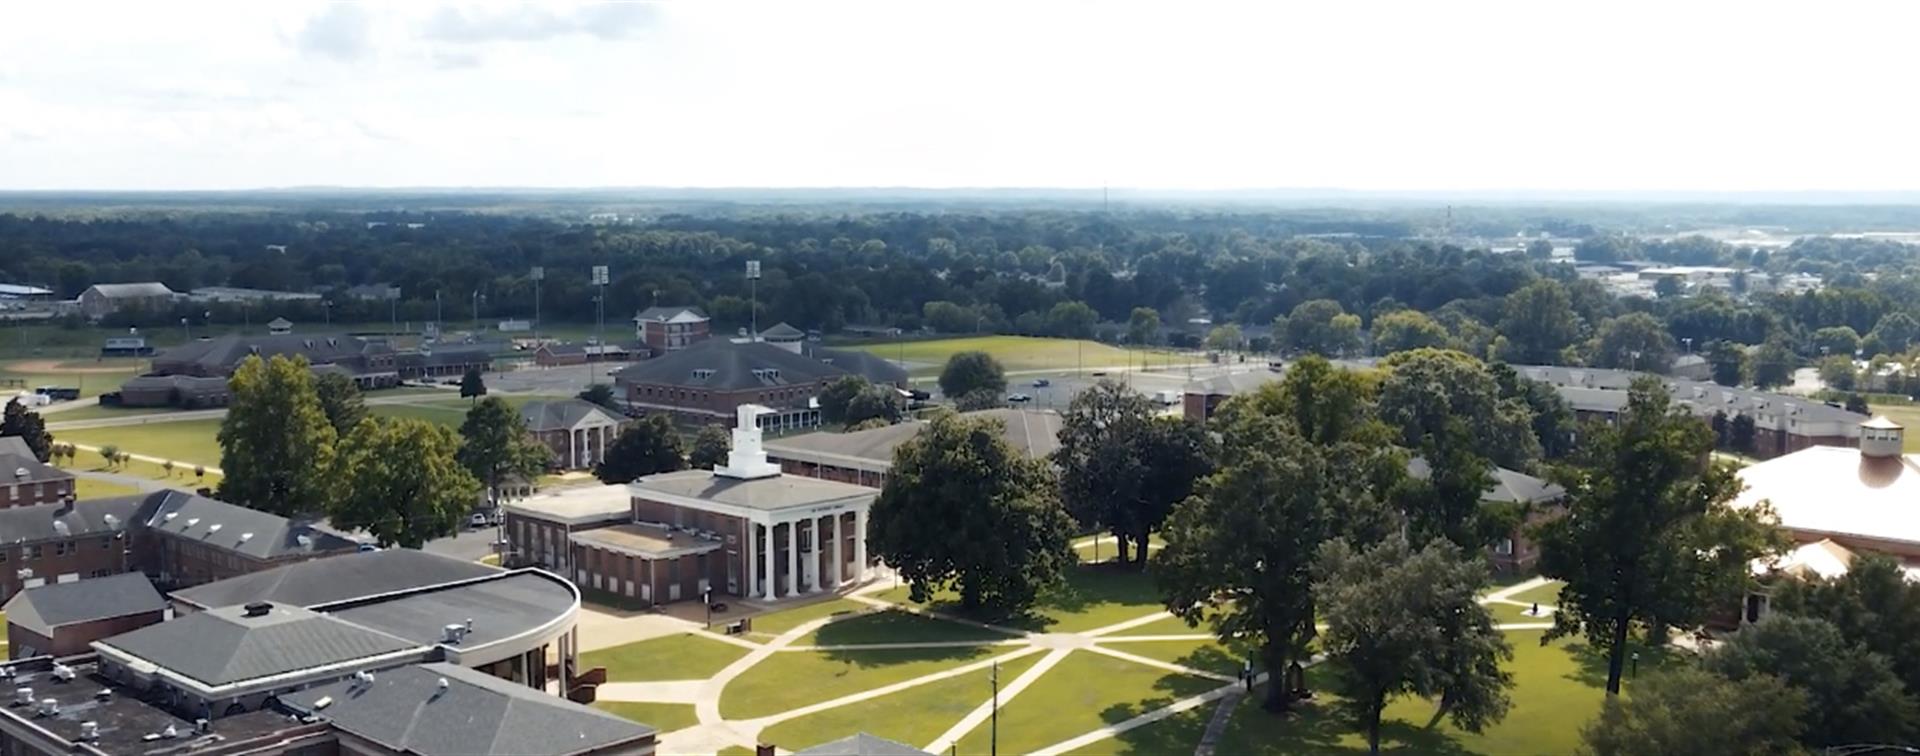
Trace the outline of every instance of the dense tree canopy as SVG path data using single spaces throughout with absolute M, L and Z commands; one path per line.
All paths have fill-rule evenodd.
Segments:
M 339 490 L 326 511 L 335 527 L 370 532 L 380 545 L 418 549 L 430 540 L 455 533 L 463 516 L 478 503 L 482 486 L 455 458 L 461 442 L 453 430 L 415 418 L 364 419 L 342 443 L 342 451 L 327 473 Z
M 50 457 L 53 446 L 53 436 L 46 431 L 44 420 L 18 400 L 8 400 L 4 410 L 4 419 L 0 421 L 0 437 L 20 437 L 39 461 L 46 462 Z
M 686 463 L 680 435 L 669 419 L 663 414 L 652 414 L 626 425 L 608 448 L 604 458 L 595 465 L 593 472 L 596 478 L 606 483 L 626 483 L 643 476 L 682 469 Z
M 223 475 L 218 494 L 224 500 L 282 515 L 324 510 L 335 490 L 328 471 L 333 466 L 337 434 L 327 418 L 314 385 L 314 377 L 305 359 L 276 356 L 264 361 L 258 355 L 245 358 L 229 380 L 231 403 L 218 433 Z
M 1844 637 L 1838 627 L 1822 619 L 1777 613 L 1746 627 L 1704 659 L 1706 668 L 1739 684 L 1757 676 L 1771 676 L 1807 694 L 1808 711 L 1800 739 L 1809 746 L 1824 747 L 1850 744 L 1911 742 L 1920 723 L 1920 701 L 1906 691 L 1886 657 Z
M 1807 704 L 1805 694 L 1765 674 L 1736 683 L 1693 666 L 1682 666 L 1645 675 L 1636 685 L 1632 697 L 1607 697 L 1601 715 L 1582 730 L 1583 752 L 1592 756 L 1644 756 L 1648 754 L 1697 754 L 1703 756 L 1789 756 L 1805 752 L 1796 739 L 1802 731 Z
M 731 448 L 731 438 L 728 429 L 718 424 L 704 425 L 695 438 L 688 456 L 688 466 L 693 469 L 710 469 L 725 464 Z
M 959 397 L 976 392 L 990 392 L 997 397 L 1005 392 L 1007 384 L 1004 369 L 994 357 L 982 351 L 959 352 L 950 356 L 939 377 L 939 384 L 943 394 L 948 397 Z
M 1103 381 L 1075 396 L 1063 418 L 1058 447 L 1051 459 L 1060 472 L 1063 503 L 1084 528 L 1104 528 L 1116 535 L 1119 561 L 1126 562 L 1131 545 L 1138 565 L 1146 565 L 1148 534 L 1158 530 L 1173 506 L 1191 494 L 1196 480 L 1210 472 L 1215 454 L 1212 440 L 1201 425 L 1179 418 L 1157 418 L 1157 408 L 1149 399 L 1117 382 Z
M 1027 458 L 1006 442 L 1000 421 L 941 412 L 925 425 L 917 436 L 897 448 L 890 474 L 870 513 L 869 548 L 909 582 L 914 600 L 924 601 L 949 584 L 958 591 L 964 611 L 1000 615 L 1021 614 L 1076 561 L 1068 542 L 1072 524 L 1057 498 L 1057 481 L 1047 461 Z
M 511 477 L 530 482 L 553 462 L 549 448 L 533 439 L 527 432 L 521 414 L 500 397 L 489 397 L 474 404 L 466 414 L 459 431 L 460 441 L 457 458 L 460 464 L 485 486 L 490 498 L 497 493 L 500 484 Z

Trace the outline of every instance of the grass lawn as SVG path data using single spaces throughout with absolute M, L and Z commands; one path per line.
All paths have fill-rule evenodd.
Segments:
M 813 620 L 841 614 L 852 615 L 872 609 L 868 604 L 844 598 L 834 598 L 794 608 L 775 611 L 751 617 L 752 632 L 758 635 L 777 636 L 787 631 Z
M 1182 620 L 1176 617 L 1167 617 L 1149 623 L 1113 633 L 1109 637 L 1124 637 L 1128 636 L 1210 634 L 1209 626 L 1204 622 L 1196 627 L 1190 627 Z
M 746 719 L 774 714 L 930 674 L 1010 651 L 1003 647 L 980 646 L 972 647 L 776 653 L 730 683 L 723 692 L 720 702 L 721 715 L 729 719 Z
M 1559 599 L 1559 593 L 1564 584 L 1558 581 L 1554 581 L 1544 585 L 1506 597 L 1510 600 L 1526 603 L 1537 602 L 1544 605 L 1556 605 Z
M 669 732 L 699 724 L 694 705 L 690 704 L 647 702 L 597 701 L 592 705 L 602 710 L 652 727 L 661 733 Z
M 1070 756 L 1156 756 L 1191 753 L 1199 743 L 1218 704 L 1208 704 L 1188 710 L 1070 752 Z M 1224 755 L 1228 752 L 1215 751 Z
M 1579 740 L 1578 730 L 1597 715 L 1604 697 L 1605 657 L 1576 642 L 1562 641 L 1540 646 L 1541 631 L 1517 631 L 1506 634 L 1516 658 L 1505 666 L 1514 673 L 1513 705 L 1505 719 L 1479 734 L 1465 733 L 1444 722 L 1431 729 L 1426 727 L 1434 706 L 1424 699 L 1404 698 L 1390 702 L 1383 720 L 1383 752 L 1434 754 L 1534 754 L 1574 752 Z M 1259 709 L 1256 695 L 1240 703 L 1219 746 L 1219 753 L 1254 754 L 1362 754 L 1367 749 L 1360 729 L 1337 707 L 1338 699 L 1327 691 L 1329 670 L 1318 666 L 1309 672 L 1309 685 L 1321 692 L 1312 705 L 1290 717 L 1277 717 Z M 1666 654 L 1655 654 L 1641 661 L 1651 667 L 1666 660 Z
M 423 396 L 419 399 L 405 404 L 377 404 L 368 406 L 369 415 L 376 417 L 419 419 L 457 429 L 475 401 L 437 390 L 428 389 L 419 391 L 430 392 L 436 396 Z M 531 401 L 554 398 L 534 395 L 501 395 L 511 407 L 517 409 Z M 385 393 L 369 393 L 370 397 L 400 395 L 389 392 Z M 397 389 L 393 391 L 413 391 L 408 389 Z
M 14 389 L 12 381 L 19 380 L 23 389 L 31 390 L 40 386 L 53 386 L 79 388 L 83 398 L 95 396 L 116 389 L 129 378 L 139 374 L 147 367 L 147 361 L 143 359 L 113 359 L 99 360 L 87 358 L 68 359 L 48 358 L 32 358 L 0 361 L 0 387 Z
M 218 467 L 221 454 L 216 436 L 222 420 L 210 418 L 204 419 L 54 432 L 57 440 L 98 447 L 116 445 L 125 452 L 181 461 L 190 469 L 194 463 Z M 97 452 L 81 451 L 77 456 L 82 463 L 99 458 Z
M 1027 753 L 1138 715 L 1220 686 L 1216 681 L 1183 675 L 1090 652 L 1074 652 L 1012 700 L 1003 704 L 999 719 L 999 750 L 1006 753 Z M 960 739 L 958 752 L 973 754 L 990 752 L 990 730 L 984 723 Z
M 706 679 L 747 654 L 747 650 L 730 644 L 701 637 L 697 634 L 685 633 L 588 652 L 581 655 L 580 664 L 583 668 L 606 667 L 610 681 L 650 681 Z
M 82 477 L 78 477 L 75 482 L 75 499 L 83 500 L 118 497 L 137 494 L 141 492 L 134 487 Z
M 1163 606 L 1150 574 L 1122 565 L 1092 565 L 1082 564 L 1068 571 L 1064 585 L 1040 598 L 1032 616 L 998 623 L 1029 630 L 1053 632 L 1082 632 L 1132 619 L 1160 610 Z M 945 611 L 958 612 L 958 594 L 948 589 L 934 595 L 928 605 Z M 902 587 L 875 594 L 876 598 L 903 604 L 911 603 L 909 587 Z
M 991 698 L 990 670 L 983 669 L 866 702 L 837 708 L 780 723 L 761 732 L 761 741 L 790 750 L 799 750 L 835 740 L 862 731 L 917 747 L 929 744 L 974 709 Z M 1045 655 L 1037 652 L 1000 664 L 1000 680 L 1003 685 L 1010 682 Z
M 795 645 L 848 645 L 907 642 L 981 641 L 990 642 L 1010 639 L 1009 635 L 992 630 L 896 610 L 870 613 L 828 624 L 797 640 Z
M 1491 613 L 1496 624 L 1528 623 L 1544 623 L 1553 621 L 1553 612 L 1544 610 L 1539 616 L 1525 614 L 1530 607 L 1495 602 L 1484 605 Z
M 124 407 L 112 405 L 90 404 L 84 406 L 76 407 L 42 415 L 48 424 L 73 421 L 115 418 L 153 417 L 181 411 L 173 408 L 139 407 Z
M 1235 650 L 1214 640 L 1121 642 L 1102 645 L 1113 650 L 1224 675 L 1237 675 L 1248 656 L 1248 650 Z
M 1876 404 L 1870 406 L 1870 414 L 1885 415 L 1890 419 L 1908 428 L 1920 428 L 1920 406 L 1899 406 L 1887 404 Z M 1920 433 L 1905 435 L 1904 451 L 1909 453 L 1920 452 Z
M 887 359 L 919 364 L 910 372 L 923 376 L 937 375 L 951 354 L 968 351 L 984 351 L 995 357 L 1006 370 L 1074 370 L 1077 364 L 1089 368 L 1127 365 L 1129 361 L 1129 351 L 1097 342 L 1065 339 L 994 335 L 899 342 L 878 342 L 849 347 L 870 352 Z M 1136 363 L 1140 358 L 1136 352 L 1132 358 Z

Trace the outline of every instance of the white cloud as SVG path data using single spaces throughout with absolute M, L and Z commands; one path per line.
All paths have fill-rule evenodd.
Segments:
M 1920 7 L 1894 2 L 1810 6 L 1757 3 L 1249 3 L 775 2 L 470 5 L 209 2 L 182 5 L 30 3 L 6 9 L 0 42 L 0 187 L 229 187 L 303 185 L 783 185 L 1334 187 L 1385 189 L 1916 189 L 1920 158 L 1906 134 L 1920 107 L 1905 95 L 1910 30 Z

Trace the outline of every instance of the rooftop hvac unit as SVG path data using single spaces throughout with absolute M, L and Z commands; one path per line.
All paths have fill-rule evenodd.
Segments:
M 55 679 L 64 682 L 69 682 L 75 679 L 77 675 L 74 669 L 70 666 L 57 662 L 53 665 L 52 674 Z
M 97 722 L 89 720 L 81 723 L 79 738 L 84 741 L 98 740 L 99 734 Z
M 60 708 L 57 699 L 51 698 L 46 698 L 41 700 L 38 710 L 39 715 L 43 717 L 53 717 L 58 716 Z
M 34 700 L 34 693 L 32 687 L 18 687 L 15 691 L 15 706 L 27 706 L 32 704 Z

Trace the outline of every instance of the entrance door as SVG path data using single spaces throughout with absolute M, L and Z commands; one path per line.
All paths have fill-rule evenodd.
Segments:
M 681 597 L 681 586 L 679 582 L 669 583 L 669 593 L 668 602 L 679 601 Z

